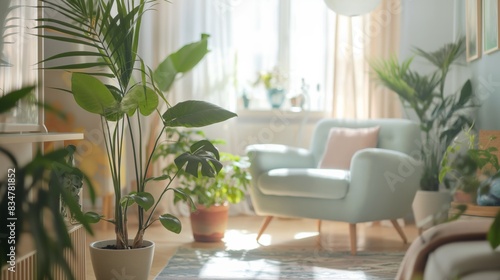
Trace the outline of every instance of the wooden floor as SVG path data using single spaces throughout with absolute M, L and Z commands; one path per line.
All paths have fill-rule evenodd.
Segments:
M 250 249 L 267 245 L 293 247 L 309 247 L 320 246 L 335 250 L 348 252 L 350 248 L 349 237 L 349 227 L 347 223 L 323 221 L 321 232 L 318 239 L 317 221 L 305 219 L 292 219 L 276 218 L 271 222 L 257 244 L 255 240 L 258 231 L 265 217 L 249 216 L 235 216 L 230 217 L 224 243 L 215 243 L 195 244 L 191 235 L 191 230 L 188 218 L 182 218 L 183 230 L 179 235 L 168 232 L 158 223 L 148 229 L 145 238 L 154 241 L 156 245 L 153 264 L 149 279 L 153 279 L 158 274 L 175 252 L 177 247 L 194 245 L 198 247 L 204 246 L 211 247 L 219 247 L 231 249 Z M 405 225 L 403 229 L 408 239 L 409 244 L 404 244 L 397 232 L 390 223 L 374 224 L 369 223 L 359 224 L 357 230 L 358 238 L 357 243 L 358 251 L 406 251 L 409 245 L 418 235 L 418 231 L 414 225 Z M 114 239 L 114 233 L 111 227 L 106 230 L 102 229 L 102 225 L 96 225 L 94 236 L 87 236 L 87 244 L 97 240 Z M 87 280 L 95 280 L 87 248 L 86 257 Z

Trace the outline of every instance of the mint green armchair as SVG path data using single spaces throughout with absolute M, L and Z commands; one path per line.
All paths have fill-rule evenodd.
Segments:
M 391 220 L 405 244 L 408 240 L 396 220 L 404 217 L 411 212 L 412 201 L 418 188 L 422 172 L 422 163 L 415 158 L 419 155 L 419 128 L 416 123 L 402 119 L 352 120 L 324 119 L 319 122 L 314 131 L 309 149 L 305 149 L 273 144 L 258 144 L 248 146 L 246 150 L 251 163 L 250 170 L 252 177 L 250 193 L 256 214 L 267 217 L 257 235 L 258 240 L 274 216 L 318 219 L 318 232 L 321 227 L 321 220 L 342 221 L 350 224 L 351 254 L 356 255 L 356 224 L 370 221 Z M 360 128 L 380 126 L 377 147 L 358 150 L 351 159 L 349 170 L 331 169 L 321 169 L 317 167 L 326 147 L 330 129 L 335 127 Z

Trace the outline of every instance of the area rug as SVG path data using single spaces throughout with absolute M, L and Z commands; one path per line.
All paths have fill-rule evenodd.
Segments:
M 162 271 L 157 275 L 156 280 L 179 279 L 328 279 L 332 280 L 339 279 L 354 279 L 358 280 L 371 279 L 394 279 L 404 254 L 400 252 L 395 253 L 373 252 L 358 252 L 357 256 L 352 256 L 348 253 L 300 248 L 277 248 L 267 247 L 250 250 L 225 251 L 220 249 L 201 249 L 180 247 Z

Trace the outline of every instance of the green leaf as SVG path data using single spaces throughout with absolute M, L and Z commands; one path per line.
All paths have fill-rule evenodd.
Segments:
M 154 79 L 158 86 L 160 90 L 164 91 L 168 91 L 172 85 L 175 80 L 176 76 L 178 72 L 175 68 L 175 67 L 170 56 L 168 56 L 164 61 L 160 63 L 158 67 L 154 72 Z
M 176 217 L 170 214 L 164 214 L 159 217 L 159 219 L 160 221 L 163 226 L 163 227 L 172 232 L 177 233 L 177 234 L 181 232 L 182 228 L 182 226 L 180 220 Z
M 176 52 L 170 55 L 175 68 L 178 72 L 183 73 L 190 71 L 191 69 L 199 63 L 208 52 L 208 48 L 207 47 L 209 35 L 206 34 L 202 34 L 201 40 L 197 42 L 191 43 L 184 46 Z
M 499 211 L 496 216 L 492 224 L 491 225 L 487 235 L 487 238 L 492 248 L 495 249 L 499 246 L 500 246 L 500 211 Z
M 107 87 L 98 79 L 86 74 L 80 73 L 72 73 L 72 90 L 75 100 L 80 107 L 89 112 L 102 115 L 108 114 L 116 105 L 116 101 L 113 95 Z
M 8 111 L 14 107 L 15 107 L 18 101 L 23 98 L 30 94 L 35 88 L 35 86 L 30 86 L 21 89 L 10 92 L 5 95 L 0 97 L 0 114 Z
M 185 168 L 183 170 L 197 178 L 200 172 L 202 176 L 213 177 L 222 169 L 222 163 L 219 162 L 219 154 L 217 150 L 210 141 L 206 140 L 201 140 L 192 145 L 190 152 L 186 152 L 178 156 L 174 161 L 179 170 Z
M 190 100 L 188 101 L 180 102 L 168 109 L 162 116 L 165 126 L 176 127 L 182 126 L 183 127 L 201 127 L 224 121 L 237 116 L 236 114 L 216 105 L 204 101 Z
M 172 85 L 178 73 L 186 73 L 199 63 L 208 52 L 207 45 L 209 35 L 202 33 L 201 40 L 184 46 L 176 52 L 171 54 L 164 60 L 160 64 L 154 72 L 154 79 L 161 91 L 168 91 Z
M 136 109 L 139 108 L 140 113 L 145 116 L 150 115 L 158 107 L 159 101 L 158 97 L 155 91 L 149 87 L 145 87 L 138 85 L 133 88 L 126 94 L 121 103 L 122 109 L 125 112 L 130 116 L 134 114 Z
M 94 212 L 86 212 L 85 215 L 85 219 L 90 223 L 95 223 L 99 222 L 102 216 Z
M 147 211 L 148 210 L 154 205 L 155 198 L 149 193 L 147 192 L 138 192 L 132 196 L 135 202 L 140 206 Z
M 467 80 L 465 84 L 463 86 L 461 90 L 459 100 L 457 104 L 458 105 L 461 107 L 471 100 L 473 93 L 472 85 L 470 80 Z
M 145 182 L 148 182 L 152 180 L 155 181 L 160 181 L 167 180 L 171 179 L 171 176 L 167 174 L 165 174 L 160 176 L 154 177 L 150 177 L 145 180 Z

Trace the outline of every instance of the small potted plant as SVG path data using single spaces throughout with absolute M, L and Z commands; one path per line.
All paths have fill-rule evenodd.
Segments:
M 480 188 L 488 178 L 493 177 L 500 169 L 499 161 L 495 153 L 499 150 L 495 147 L 489 144 L 496 138 L 491 136 L 487 144 L 483 145 L 476 143 L 477 134 L 473 133 L 472 126 L 464 130 L 464 138 L 458 137 L 448 146 L 441 162 L 441 168 L 439 176 L 439 180 L 448 188 L 452 190 L 455 202 L 464 203 L 475 203 Z
M 271 71 L 263 71 L 259 73 L 254 85 L 255 86 L 262 84 L 265 88 L 267 92 L 268 98 L 272 108 L 280 108 L 285 100 L 286 94 L 284 87 L 286 79 L 284 75 L 280 73 L 280 71 L 276 68 Z
M 245 198 L 245 192 L 250 182 L 250 175 L 247 169 L 249 163 L 246 158 L 228 153 L 220 153 L 220 160 L 224 166 L 215 177 L 194 176 L 186 172 L 179 173 L 179 189 L 191 197 L 196 205 L 197 211 L 191 213 L 190 217 L 193 234 L 194 239 L 199 242 L 216 242 L 221 240 L 224 236 L 227 224 L 229 203 L 237 203 Z M 173 128 L 169 128 L 166 133 L 170 140 L 160 145 L 155 156 L 157 158 L 165 158 L 171 156 L 177 156 L 188 147 L 190 147 L 201 138 L 205 138 L 204 132 L 200 130 L 182 130 Z M 164 173 L 167 173 L 176 168 L 174 162 L 164 167 Z M 208 140 L 214 144 L 220 144 L 224 142 L 220 140 Z M 178 202 L 182 200 L 177 198 L 173 201 Z

